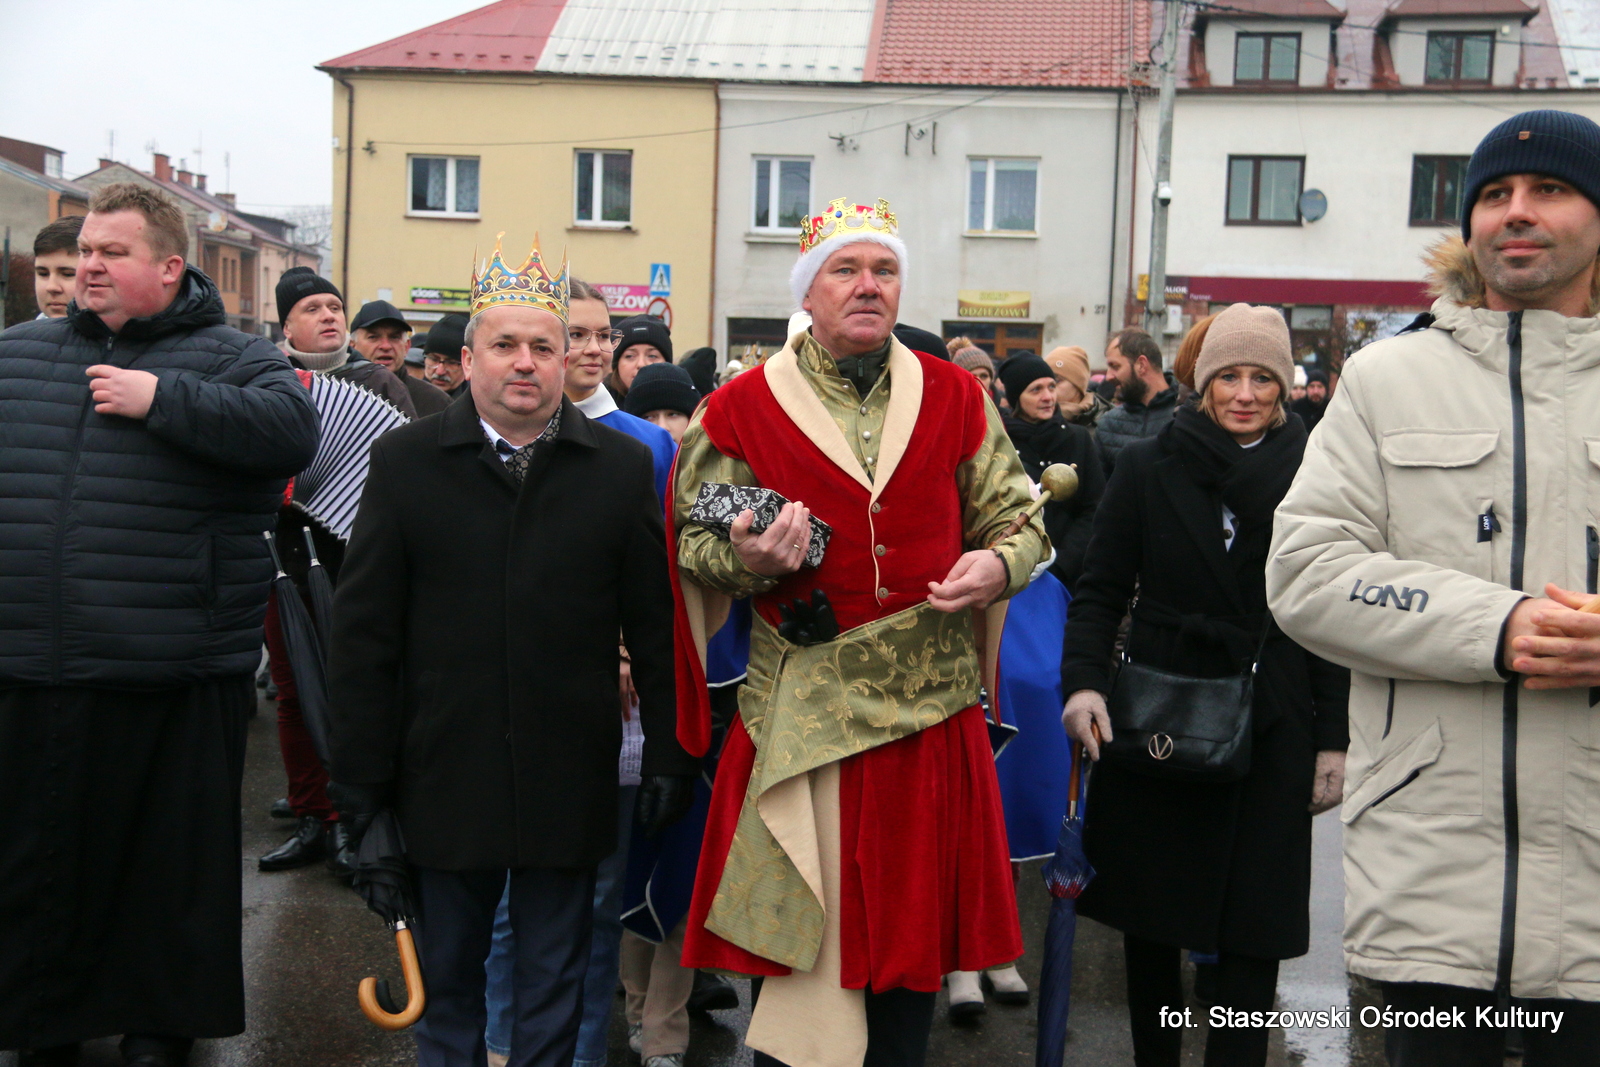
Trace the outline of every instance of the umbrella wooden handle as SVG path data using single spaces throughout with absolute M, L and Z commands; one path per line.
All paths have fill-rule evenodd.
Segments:
M 410 1027 L 420 1019 L 425 1009 L 425 996 L 420 967 L 411 931 L 403 923 L 396 926 L 395 937 L 408 997 L 406 1008 L 398 1013 L 388 1012 L 379 1002 L 377 978 L 365 977 L 358 986 L 358 1001 L 363 1012 L 372 1023 L 386 1030 L 397 1031 Z
M 1592 597 L 1588 602 L 1578 609 L 1581 613 L 1591 613 L 1600 614 L 1600 594 Z

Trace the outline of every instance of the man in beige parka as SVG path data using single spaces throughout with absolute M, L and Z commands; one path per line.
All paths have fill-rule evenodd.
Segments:
M 1468 164 L 1462 242 L 1450 237 L 1429 254 L 1437 300 L 1418 328 L 1366 348 L 1351 359 L 1277 518 L 1267 579 L 1270 604 L 1284 632 L 1313 652 L 1353 670 L 1345 799 L 1346 955 L 1350 971 L 1381 981 L 1389 1008 L 1455 1010 L 1450 1027 L 1389 1027 L 1387 1049 L 1392 1067 L 1501 1065 L 1505 1027 L 1524 1027 L 1527 1067 L 1600 1063 L 1600 716 L 1589 687 L 1600 686 L 1600 615 L 1577 612 L 1596 593 L 1600 538 L 1600 125 L 1572 113 L 1537 111 L 1514 116 L 1488 134 Z

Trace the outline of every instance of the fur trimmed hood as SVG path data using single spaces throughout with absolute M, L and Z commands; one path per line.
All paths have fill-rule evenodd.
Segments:
M 1430 294 L 1466 308 L 1482 309 L 1486 307 L 1484 280 L 1470 251 L 1459 236 L 1448 236 L 1441 239 L 1427 249 L 1423 257 L 1427 270 L 1427 283 Z M 1600 316 L 1600 269 L 1596 269 L 1592 282 L 1590 299 L 1586 312 L 1587 317 Z

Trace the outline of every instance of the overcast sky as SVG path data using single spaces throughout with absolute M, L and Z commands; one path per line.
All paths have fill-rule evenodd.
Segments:
M 484 0 L 0 0 L 0 134 L 62 149 L 68 178 L 93 170 L 108 149 L 109 131 L 115 130 L 115 159 L 149 170 L 149 145 L 208 174 L 211 191 L 235 191 L 243 207 L 269 214 L 278 207 L 331 203 L 331 80 L 314 65 L 484 5 Z

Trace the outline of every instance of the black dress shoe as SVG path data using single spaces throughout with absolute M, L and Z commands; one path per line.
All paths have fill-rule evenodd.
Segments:
M 711 1011 L 733 1009 L 741 1006 L 737 990 L 729 983 L 716 974 L 697 970 L 694 977 L 693 988 L 687 1004 L 687 1010 L 694 1013 L 705 1013 Z
M 80 1046 L 77 1042 L 43 1049 L 23 1050 L 18 1055 L 18 1067 L 75 1067 L 79 1062 Z
M 125 1067 L 183 1067 L 187 1062 L 194 1039 L 154 1035 L 130 1035 L 124 1037 L 119 1046 Z
M 335 822 L 328 832 L 326 865 L 329 871 L 336 877 L 348 884 L 354 876 L 356 868 L 356 850 L 351 845 L 348 829 L 343 822 Z
M 287 798 L 279 798 L 272 803 L 269 809 L 270 817 L 278 819 L 295 819 L 296 815 L 292 806 Z
M 258 869 L 262 871 L 280 871 L 306 866 L 322 859 L 326 851 L 327 832 L 321 819 L 315 816 L 301 816 L 296 832 L 282 845 L 261 856 L 258 861 Z

